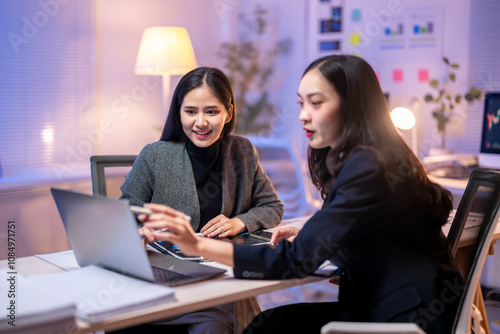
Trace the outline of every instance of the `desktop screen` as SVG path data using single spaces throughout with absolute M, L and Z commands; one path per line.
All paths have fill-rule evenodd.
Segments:
M 481 146 L 479 157 L 479 165 L 480 167 L 500 169 L 500 93 L 487 93 L 485 97 L 483 119 Z

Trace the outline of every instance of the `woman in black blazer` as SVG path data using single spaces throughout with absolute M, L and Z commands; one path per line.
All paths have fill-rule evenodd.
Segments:
M 166 239 L 177 244 L 184 253 L 203 256 L 233 266 L 235 277 L 267 279 L 302 277 L 312 273 L 328 258 L 341 269 L 339 301 L 334 303 L 313 303 L 289 305 L 266 311 L 256 317 L 246 332 L 251 333 L 317 333 L 324 324 L 336 320 L 375 322 L 415 322 L 428 333 L 450 333 L 463 283 L 454 263 L 447 240 L 441 230 L 452 208 L 451 194 L 427 178 L 425 171 L 417 158 L 405 143 L 390 120 L 387 104 L 373 69 L 363 59 L 353 56 L 328 56 L 313 62 L 305 71 L 298 90 L 298 97 L 301 110 L 299 117 L 309 140 L 308 161 L 312 181 L 324 197 L 324 206 L 299 230 L 291 227 L 276 229 L 272 241 L 276 246 L 247 247 L 196 237 L 181 213 L 164 206 L 148 205 L 156 214 L 143 218 L 150 229 L 168 228 L 168 232 L 157 232 L 152 238 Z

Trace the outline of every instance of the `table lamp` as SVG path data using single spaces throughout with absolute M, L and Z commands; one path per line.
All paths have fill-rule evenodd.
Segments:
M 411 135 L 411 144 L 410 146 L 416 156 L 417 154 L 417 136 L 415 127 L 416 121 L 415 117 L 413 113 L 410 109 L 403 107 L 395 107 L 391 112 L 391 118 L 396 127 L 402 130 L 409 130 Z
M 143 34 L 138 53 L 135 66 L 135 73 L 141 75 L 163 75 L 162 102 L 163 114 L 164 120 L 167 117 L 169 108 L 170 88 L 170 77 L 173 75 L 182 75 L 197 67 L 197 62 L 189 35 L 186 29 L 181 27 L 150 27 L 145 29 Z

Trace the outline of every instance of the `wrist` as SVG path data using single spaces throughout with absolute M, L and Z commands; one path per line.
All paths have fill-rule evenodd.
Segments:
M 206 252 L 208 248 L 206 244 L 210 239 L 206 238 L 198 238 L 198 241 L 196 245 L 196 250 L 195 250 L 197 254 L 195 255 L 200 256 L 206 255 Z
M 236 230 L 237 234 L 244 232 L 247 230 L 246 226 L 243 221 L 238 218 L 234 218 L 234 219 L 236 222 Z

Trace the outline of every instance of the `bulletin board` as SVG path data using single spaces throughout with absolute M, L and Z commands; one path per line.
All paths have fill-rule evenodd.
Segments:
M 399 1 L 373 0 L 369 2 L 358 0 L 309 0 L 308 7 L 309 44 L 308 49 L 309 62 L 323 56 L 335 54 L 352 54 L 360 56 L 369 62 L 375 70 L 383 88 L 389 90 L 391 94 L 404 94 L 403 82 L 411 85 L 420 83 L 427 86 L 430 77 L 440 72 L 441 59 L 442 55 L 443 13 L 442 5 L 415 5 L 403 4 Z

